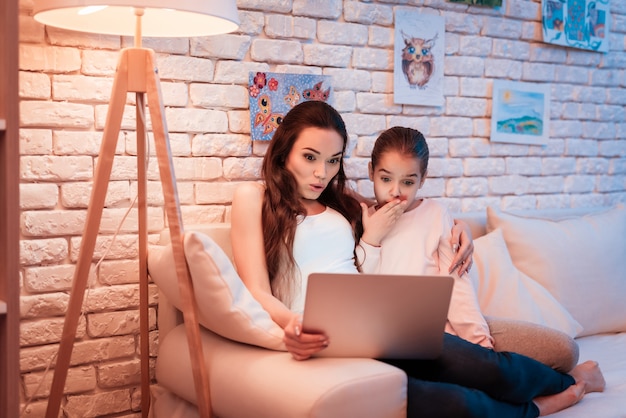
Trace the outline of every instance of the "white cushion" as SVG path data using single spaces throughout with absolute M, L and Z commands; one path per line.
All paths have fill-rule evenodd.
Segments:
M 199 322 L 204 327 L 226 338 L 241 342 L 277 350 L 285 350 L 283 340 L 284 332 L 271 318 L 244 285 L 224 251 L 208 236 L 199 232 L 186 232 L 184 238 L 184 249 L 191 276 L 198 305 Z M 170 302 L 180 310 L 181 306 L 177 277 L 174 266 L 172 245 L 160 247 L 151 247 L 148 257 L 148 266 L 151 277 Z
M 524 217 L 501 212 L 492 208 L 487 208 L 487 230 L 491 231 L 500 227 L 514 265 L 522 272 L 545 287 L 584 328 L 579 336 L 610 332 L 626 331 L 626 208 L 621 204 L 614 208 L 598 213 L 557 221 Z
M 484 315 L 494 317 L 525 321 L 549 327 L 560 331 L 574 338 L 582 330 L 581 326 L 557 300 L 542 286 L 521 272 L 514 266 L 506 246 L 501 229 L 497 229 L 474 240 L 474 267 L 470 272 L 470 276 L 474 282 L 480 306 Z

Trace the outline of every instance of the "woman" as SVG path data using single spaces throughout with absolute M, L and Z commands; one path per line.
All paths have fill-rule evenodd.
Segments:
M 243 184 L 234 194 L 231 221 L 231 237 L 235 262 L 242 280 L 275 321 L 284 328 L 286 347 L 295 359 L 304 360 L 332 343 L 325 335 L 302 333 L 300 322 L 308 274 L 314 271 L 357 271 L 354 262 L 354 248 L 361 234 L 359 203 L 346 190 L 342 159 L 347 141 L 346 125 L 335 109 L 323 102 L 303 102 L 295 107 L 286 115 L 271 141 L 263 161 L 262 172 L 264 184 Z M 603 389 L 604 381 L 596 363 L 589 362 L 575 368 L 570 375 L 561 374 L 529 358 L 511 353 L 496 353 L 446 333 L 442 355 L 437 360 L 410 360 L 389 362 L 403 369 L 409 377 L 408 398 L 408 416 L 451 417 L 533 417 L 558 411 L 577 402 L 586 392 Z M 372 216 L 402 215 L 403 207 L 392 201 Z

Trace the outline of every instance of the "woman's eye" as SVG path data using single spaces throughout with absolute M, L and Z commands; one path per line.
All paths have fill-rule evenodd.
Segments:
M 305 153 L 304 158 L 309 161 L 313 161 L 315 160 L 315 156 L 311 154 L 306 154 Z
M 333 158 L 328 161 L 328 162 L 333 165 L 340 163 L 340 158 Z

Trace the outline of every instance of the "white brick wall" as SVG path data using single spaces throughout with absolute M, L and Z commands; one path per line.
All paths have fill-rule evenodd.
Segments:
M 477 211 L 490 205 L 518 209 L 604 206 L 626 201 L 626 1 L 612 1 L 610 52 L 606 54 L 542 44 L 539 0 L 506 1 L 502 10 L 453 4 L 444 0 L 325 1 L 305 0 L 237 0 L 242 24 L 236 33 L 187 39 L 144 39 L 144 46 L 155 49 L 183 220 L 186 225 L 229 220 L 232 192 L 239 182 L 257 180 L 267 143 L 251 143 L 247 87 L 249 71 L 269 71 L 332 75 L 336 108 L 342 112 L 351 136 L 345 167 L 352 184 L 364 195 L 373 195 L 367 176 L 368 155 L 378 132 L 399 124 L 416 128 L 426 135 L 432 151 L 429 176 L 421 195 L 440 199 L 454 211 Z M 119 50 L 133 44 L 132 39 L 72 32 L 40 25 L 32 19 L 32 0 L 20 1 L 20 50 L 21 252 L 21 338 L 22 402 L 34 397 L 24 416 L 43 417 L 52 376 L 43 373 L 57 350 L 98 156 Z M 135 95 L 128 95 L 86 299 L 69 371 L 64 408 L 67 416 L 85 417 L 98 415 L 139 416 L 138 303 L 137 227 L 136 210 L 132 210 L 104 261 L 96 268 L 95 264 L 112 242 L 113 234 L 136 194 Z M 441 108 L 393 104 L 394 8 L 416 9 L 446 18 L 445 103 Z M 489 142 L 492 80 L 498 78 L 551 84 L 551 136 L 546 147 Z M 151 243 L 165 226 L 163 201 L 152 134 L 150 140 L 148 215 Z M 150 286 L 151 355 L 155 356 L 158 340 L 156 325 L 157 288 Z

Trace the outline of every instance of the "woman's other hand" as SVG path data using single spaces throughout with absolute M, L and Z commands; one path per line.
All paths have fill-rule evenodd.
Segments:
M 449 269 L 449 273 L 451 273 L 458 269 L 458 274 L 461 275 L 465 273 L 468 273 L 473 263 L 472 257 L 474 248 L 471 232 L 469 225 L 463 221 L 459 220 L 454 220 L 454 225 L 452 229 L 451 243 L 455 256 Z
M 302 332 L 302 318 L 298 315 L 293 315 L 293 316 L 287 325 L 284 329 L 284 342 L 287 349 L 295 360 L 306 360 L 316 353 L 327 347 L 329 343 L 328 339 L 324 334 L 314 333 L 316 334 Z

